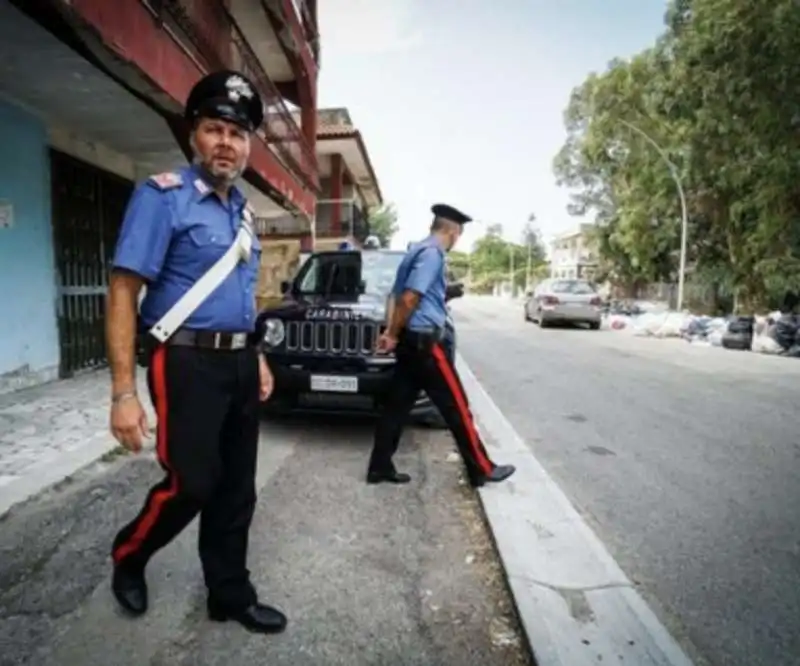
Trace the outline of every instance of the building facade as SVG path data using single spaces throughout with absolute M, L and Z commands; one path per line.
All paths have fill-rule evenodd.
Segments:
M 590 224 L 582 224 L 579 228 L 557 235 L 551 243 L 550 260 L 550 278 L 570 278 L 593 279 L 597 268 L 598 253 L 592 232 L 594 225 Z
M 336 249 L 345 240 L 359 244 L 369 235 L 369 211 L 384 204 L 379 183 L 362 134 L 354 125 L 347 108 L 319 109 L 317 124 L 316 155 L 320 179 L 320 192 L 313 221 L 290 215 L 260 221 L 260 233 L 265 237 L 284 240 L 295 239 L 301 251 Z
M 241 70 L 252 79 L 266 103 L 266 119 L 255 140 L 243 187 L 261 219 L 292 215 L 310 220 L 314 217 L 320 189 L 315 147 L 317 131 L 316 101 L 319 48 L 315 2 L 243 0 L 113 0 L 0 0 L 0 145 L 11 158 L 0 161 L 0 316 L 0 393 L 105 366 L 104 327 L 108 268 L 125 206 L 135 184 L 152 174 L 184 164 L 188 155 L 188 129 L 182 121 L 183 104 L 193 84 L 206 72 L 225 67 Z

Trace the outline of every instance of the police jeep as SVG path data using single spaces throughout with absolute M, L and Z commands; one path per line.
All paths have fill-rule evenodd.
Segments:
M 257 326 L 263 337 L 263 345 L 275 382 L 272 398 L 264 405 L 267 414 L 309 411 L 376 414 L 391 382 L 395 361 L 394 356 L 374 353 L 377 338 L 386 326 L 387 303 L 397 270 L 405 252 L 383 249 L 341 250 L 316 252 L 305 256 L 295 277 L 281 284 L 282 300 L 280 304 L 266 309 L 258 315 Z M 412 412 L 413 420 L 432 427 L 445 427 L 441 416 L 425 394 L 421 393 Z M 444 346 L 451 359 L 455 353 L 455 331 L 452 320 L 448 317 Z M 463 284 L 448 284 L 447 300 L 463 296 Z

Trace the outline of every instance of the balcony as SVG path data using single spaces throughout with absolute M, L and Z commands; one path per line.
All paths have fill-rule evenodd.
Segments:
M 224 0 L 141 0 L 169 32 L 191 51 L 193 59 L 204 64 L 206 69 L 219 69 L 228 68 L 241 71 L 252 81 L 262 98 L 265 108 L 265 121 L 257 133 L 285 167 L 297 176 L 304 185 L 314 192 L 319 192 L 318 166 L 314 150 L 305 139 L 301 130 L 285 103 L 275 83 L 267 74 L 241 28 L 229 10 Z
M 317 238 L 345 237 L 350 236 L 362 243 L 369 236 L 370 228 L 367 216 L 363 213 L 355 199 L 329 200 L 318 200 L 316 211 L 315 234 Z
M 297 237 L 311 234 L 311 223 L 309 219 L 303 216 L 285 215 L 275 217 L 258 217 L 254 219 L 254 231 L 259 237 L 276 238 Z
M 316 0 L 292 0 L 292 4 L 294 8 L 303 30 L 305 38 L 310 47 L 315 64 L 319 66 L 320 53 L 317 20 Z

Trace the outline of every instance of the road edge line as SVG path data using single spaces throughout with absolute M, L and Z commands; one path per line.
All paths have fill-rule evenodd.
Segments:
M 536 458 L 479 381 L 461 354 L 457 354 L 456 364 L 470 401 L 471 408 L 488 449 L 499 462 L 512 462 L 519 468 L 514 477 L 501 484 L 483 486 L 477 493 L 486 517 L 525 636 L 538 666 L 579 666 L 601 663 L 635 663 L 639 666 L 694 666 L 691 660 L 630 582 L 599 538 Z M 520 485 L 522 475 L 530 477 L 530 484 Z M 575 585 L 568 583 L 573 575 L 579 580 Z

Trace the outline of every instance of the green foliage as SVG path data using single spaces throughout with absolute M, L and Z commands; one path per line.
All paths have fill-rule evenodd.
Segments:
M 386 204 L 369 212 L 370 233 L 378 237 L 382 247 L 389 247 L 392 237 L 396 234 L 399 229 L 398 218 L 397 212 L 393 204 Z
M 470 265 L 470 255 L 464 252 L 453 250 L 447 254 L 447 262 L 449 271 L 453 281 L 465 281 L 468 277 Z
M 530 221 L 523 232 L 521 243 L 515 243 L 504 238 L 502 226 L 498 224 L 488 226 L 483 237 L 476 241 L 470 254 L 451 252 L 451 266 L 466 264 L 466 280 L 470 289 L 478 293 L 490 293 L 496 285 L 510 281 L 512 270 L 515 289 L 524 289 L 528 276 L 528 267 L 532 279 L 540 276 L 547 266 L 545 251 L 538 232 L 533 225 L 534 217 Z
M 602 274 L 628 286 L 650 281 L 675 280 L 680 244 L 680 203 L 671 168 L 684 186 L 688 210 L 688 262 L 694 274 L 734 293 L 740 310 L 762 307 L 787 289 L 800 289 L 800 104 L 800 11 L 795 0 L 673 0 L 665 18 L 665 30 L 653 46 L 629 60 L 614 60 L 603 74 L 593 74 L 572 93 L 565 115 L 567 141 L 553 162 L 558 181 L 572 190 L 571 213 L 593 216 L 597 222 Z M 662 155 L 640 132 L 650 137 L 663 151 Z

